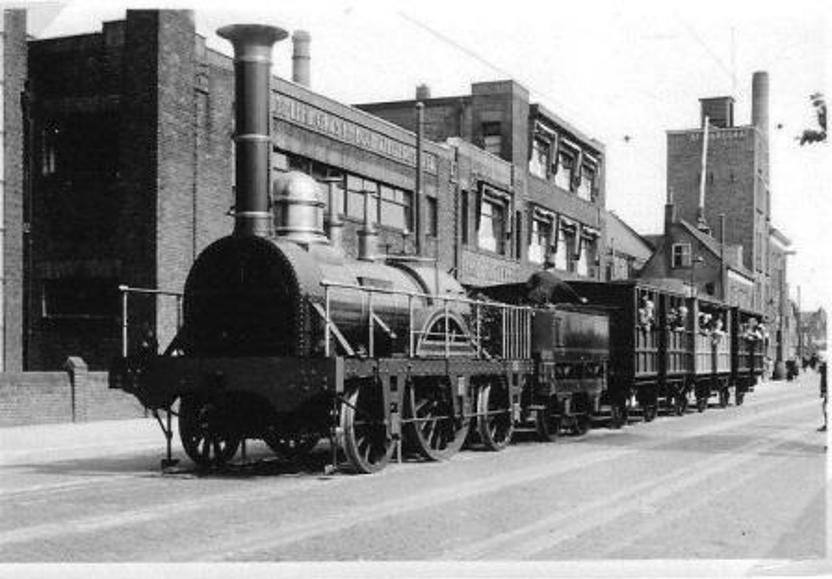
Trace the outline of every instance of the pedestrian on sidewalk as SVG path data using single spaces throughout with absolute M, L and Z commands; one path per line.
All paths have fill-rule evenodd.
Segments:
M 821 358 L 819 361 L 818 369 L 820 376 L 820 396 L 822 400 L 822 405 L 824 420 L 824 422 L 822 426 L 818 428 L 818 431 L 826 431 L 827 427 L 827 362 L 825 358 Z

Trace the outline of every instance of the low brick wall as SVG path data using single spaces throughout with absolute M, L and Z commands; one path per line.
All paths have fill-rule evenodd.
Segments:
M 28 372 L 0 373 L 0 427 L 65 422 L 79 422 L 144 417 L 144 410 L 135 397 L 121 391 L 107 389 L 107 372 L 87 372 L 84 362 L 74 358 L 74 363 L 68 363 L 68 371 L 54 372 Z

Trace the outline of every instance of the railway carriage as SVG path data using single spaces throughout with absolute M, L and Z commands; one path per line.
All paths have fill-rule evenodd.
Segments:
M 694 364 L 692 379 L 697 410 L 701 412 L 707 408 L 709 398 L 713 395 L 717 396 L 720 407 L 727 406 L 730 396 L 730 388 L 732 384 L 732 360 L 733 320 L 730 307 L 719 301 L 703 297 L 690 300 L 696 326 L 692 343 Z
M 764 372 L 765 330 L 763 324 L 763 314 L 736 307 L 731 310 L 734 331 L 732 335 L 732 378 L 735 388 L 735 402 L 737 406 L 742 405 L 746 393 L 753 391 L 755 385 Z

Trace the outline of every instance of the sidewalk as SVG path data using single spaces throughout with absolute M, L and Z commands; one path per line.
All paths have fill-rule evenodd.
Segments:
M 39 461 L 59 460 L 118 454 L 141 449 L 153 450 L 158 449 L 160 453 L 164 452 L 165 438 L 158 424 L 153 417 L 147 418 L 74 423 L 42 424 L 4 428 L 0 429 L 0 465 L 4 466 Z M 174 436 L 174 442 L 178 442 L 178 437 Z

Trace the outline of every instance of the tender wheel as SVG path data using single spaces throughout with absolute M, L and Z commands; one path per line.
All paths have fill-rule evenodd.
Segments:
M 726 388 L 722 388 L 719 393 L 719 404 L 720 408 L 724 408 L 728 406 L 730 395 L 730 391 Z
M 546 442 L 553 442 L 558 438 L 562 423 L 560 415 L 556 414 L 557 406 L 552 404 L 549 404 L 543 409 L 536 410 L 534 416 L 536 433 L 539 441 Z
M 195 395 L 183 396 L 180 402 L 179 417 L 179 430 L 181 442 L 187 455 L 200 467 L 219 467 L 224 465 L 234 457 L 240 444 L 240 437 L 223 408 L 212 402 Z
M 479 388 L 477 398 L 477 431 L 481 441 L 489 450 L 498 451 L 502 450 L 510 443 L 514 430 L 514 426 L 511 413 L 509 394 L 507 387 L 501 383 L 487 384 Z
M 317 444 L 320 439 L 319 434 L 303 433 L 280 433 L 274 432 L 264 437 L 265 443 L 278 455 L 289 460 L 294 460 L 309 453 Z
M 406 412 L 405 435 L 409 446 L 425 457 L 431 460 L 446 460 L 459 451 L 466 439 L 471 419 L 458 417 L 454 415 L 451 387 L 438 385 L 410 385 L 406 395 Z
M 589 414 L 581 414 L 573 417 L 572 422 L 572 431 L 573 435 L 578 436 L 582 436 L 586 434 L 590 429 L 591 421 Z
M 626 415 L 626 408 L 623 404 L 613 403 L 611 407 L 610 427 L 614 429 L 620 429 L 625 425 L 627 420 Z
M 745 395 L 745 391 L 744 391 L 739 388 L 737 388 L 735 392 L 735 402 L 736 406 L 740 406 L 743 404 Z
M 340 423 L 343 433 L 343 449 L 349 464 L 348 468 L 357 473 L 365 474 L 377 472 L 383 469 L 389 461 L 394 449 L 392 437 L 389 436 L 379 390 L 368 384 L 350 389 L 341 406 Z

